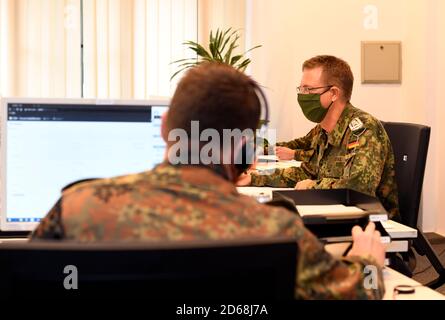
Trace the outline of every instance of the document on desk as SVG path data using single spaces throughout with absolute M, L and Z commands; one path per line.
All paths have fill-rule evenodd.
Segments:
M 241 194 L 256 198 L 259 202 L 266 202 L 272 200 L 273 196 L 273 194 L 272 196 L 273 191 L 287 190 L 285 191 L 291 190 L 295 190 L 292 188 L 283 188 L 261 187 L 237 187 L 238 192 Z
M 300 161 L 290 160 L 290 161 L 270 162 L 260 162 L 255 165 L 255 169 L 261 173 L 261 171 L 268 171 L 278 169 L 285 169 L 293 167 L 298 167 L 302 166 Z
M 296 207 L 301 217 L 323 217 L 335 219 L 336 218 L 340 219 L 347 218 L 351 218 L 362 217 L 367 214 L 367 212 L 355 206 L 347 206 L 340 204 L 335 205 L 297 205 Z
M 258 162 L 276 162 L 280 161 L 279 158 L 275 155 L 261 155 L 259 156 L 258 157 Z
M 369 217 L 369 221 L 376 222 L 382 222 L 387 220 L 388 216 L 386 212 L 382 212 L 368 211 L 355 206 L 347 206 L 340 204 L 334 205 L 297 205 L 296 207 L 301 217 L 310 218 L 315 218 L 322 217 L 328 219 L 346 219 L 361 218 L 367 216 Z
M 237 187 L 238 192 L 241 194 L 253 197 L 257 197 L 266 196 L 272 199 L 272 188 L 264 187 Z

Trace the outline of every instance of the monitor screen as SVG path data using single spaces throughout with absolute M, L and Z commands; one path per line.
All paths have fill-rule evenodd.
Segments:
M 5 99 L 2 103 L 1 139 L 0 144 L 2 150 L 1 175 L 2 194 L 1 199 L 1 221 L 0 230 L 7 231 L 33 230 L 55 203 L 61 194 L 61 189 L 74 181 L 93 178 L 103 178 L 136 173 L 152 169 L 156 165 L 163 161 L 165 146 L 160 133 L 161 117 L 168 105 L 166 101 L 132 101 L 107 103 L 95 100 L 38 101 Z

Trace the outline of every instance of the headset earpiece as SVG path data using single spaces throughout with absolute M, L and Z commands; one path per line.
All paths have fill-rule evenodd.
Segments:
M 256 147 L 254 143 L 255 142 L 250 139 L 243 143 L 239 151 L 235 160 L 235 165 L 237 168 L 240 174 L 246 171 L 251 167 L 254 162 L 256 158 Z
M 260 147 L 264 147 L 263 144 L 257 145 L 258 140 L 256 134 L 259 134 L 261 138 L 266 134 L 268 126 L 269 120 L 269 107 L 267 99 L 265 94 L 261 88 L 255 83 L 255 91 L 261 106 L 260 119 L 262 123 L 261 127 L 259 127 L 254 137 L 252 137 L 243 142 L 239 152 L 236 157 L 235 165 L 238 170 L 240 174 L 248 170 L 252 166 L 256 159 L 258 154 L 261 149 Z

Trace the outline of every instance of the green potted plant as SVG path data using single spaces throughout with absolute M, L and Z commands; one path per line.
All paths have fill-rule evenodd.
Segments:
M 204 62 L 215 62 L 224 63 L 234 67 L 243 73 L 251 62 L 251 59 L 244 56 L 249 52 L 262 46 L 258 45 L 249 49 L 243 53 L 236 53 L 236 49 L 239 47 L 238 43 L 240 36 L 237 30 L 232 30 L 232 28 L 223 31 L 218 28 L 215 34 L 213 31 L 210 32 L 208 48 L 207 49 L 202 45 L 193 41 L 186 41 L 183 44 L 196 53 L 196 57 L 192 58 L 182 59 L 172 62 L 172 64 L 178 64 L 178 70 L 172 75 L 171 80 L 179 74 L 188 69 Z M 257 137 L 257 142 L 263 145 L 265 154 L 267 154 L 268 147 L 268 143 L 267 139 Z M 260 120 L 258 127 L 259 128 L 265 124 L 267 120 Z
M 247 53 L 262 46 L 260 45 L 254 47 L 241 54 L 237 54 L 235 50 L 239 47 L 238 43 L 240 36 L 237 30 L 233 30 L 230 28 L 224 31 L 217 29 L 216 33 L 210 32 L 209 43 L 207 49 L 199 43 L 192 41 L 185 41 L 183 44 L 196 53 L 196 57 L 192 58 L 182 59 L 172 62 L 172 64 L 178 64 L 178 70 L 172 75 L 171 79 L 187 69 L 200 64 L 200 63 L 208 61 L 214 61 L 230 65 L 239 70 L 244 72 L 251 61 L 250 59 L 245 57 Z

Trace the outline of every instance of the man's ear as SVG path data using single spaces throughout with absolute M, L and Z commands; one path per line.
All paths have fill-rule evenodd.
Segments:
M 335 102 L 341 98 L 341 92 L 340 88 L 336 87 L 338 86 L 333 86 L 331 89 L 332 93 L 333 93 L 332 97 L 332 101 Z
M 168 138 L 169 132 L 167 124 L 168 115 L 168 111 L 164 113 L 161 118 L 161 134 L 162 138 L 166 144 L 168 142 Z

